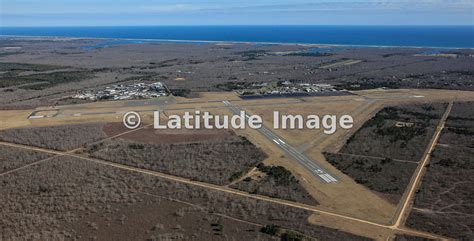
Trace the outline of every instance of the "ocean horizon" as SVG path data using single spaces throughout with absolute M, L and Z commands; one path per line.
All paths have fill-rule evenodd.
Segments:
M 474 26 L 297 26 L 286 25 L 282 26 L 113 26 L 91 27 L 0 27 L 0 36 L 59 37 L 96 38 L 117 39 L 127 39 L 169 41 L 236 42 L 245 42 L 291 44 L 311 44 L 384 47 L 415 47 L 438 48 L 474 48 Z

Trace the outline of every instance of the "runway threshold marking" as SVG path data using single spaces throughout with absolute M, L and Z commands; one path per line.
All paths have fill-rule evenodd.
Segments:
M 272 131 L 264 126 L 256 130 L 259 132 L 269 140 L 273 141 L 275 144 L 292 158 L 302 165 L 307 169 L 314 175 L 326 183 L 337 183 L 338 181 L 333 175 L 329 174 L 329 172 L 315 163 L 308 157 L 302 153 L 297 151 L 295 148 L 288 144 L 284 141 L 276 134 Z M 221 101 L 229 110 L 235 114 L 239 114 L 242 110 L 235 106 L 231 104 L 228 100 Z M 246 115 L 247 119 L 250 115 Z

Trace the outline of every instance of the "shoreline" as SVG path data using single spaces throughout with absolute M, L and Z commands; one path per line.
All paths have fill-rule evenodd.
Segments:
M 259 44 L 291 46 L 321 47 L 342 47 L 365 48 L 398 48 L 421 49 L 436 49 L 459 50 L 465 49 L 468 50 L 473 50 L 474 47 L 453 47 L 431 46 L 412 46 L 378 45 L 368 45 L 346 44 L 336 44 L 314 43 L 306 43 L 298 42 L 300 43 L 278 42 L 239 41 L 235 41 L 227 40 L 229 41 L 205 40 L 193 40 L 171 39 L 153 39 L 131 38 L 113 38 L 91 37 L 80 37 L 62 36 L 20 35 L 8 35 L 0 34 L 0 38 L 40 38 L 44 39 L 73 40 L 111 40 L 134 41 L 156 42 L 183 43 L 197 44 L 198 43 L 212 43 L 219 44 L 217 43 L 238 44 Z M 130 43 L 133 44 L 138 44 L 136 43 Z

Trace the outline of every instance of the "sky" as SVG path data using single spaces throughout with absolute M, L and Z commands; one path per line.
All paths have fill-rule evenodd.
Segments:
M 335 0 L 315 0 L 311 1 L 297 0 L 237 0 L 190 0 L 186 1 L 156 0 L 0 0 L 0 26 L 112 26 L 135 25 L 474 25 L 474 0 Z

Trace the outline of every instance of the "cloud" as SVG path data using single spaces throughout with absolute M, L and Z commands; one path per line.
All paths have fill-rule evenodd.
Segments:
M 91 21 L 98 25 L 102 24 L 113 25 L 128 23 L 137 25 L 142 24 L 255 24 L 380 24 L 442 24 L 473 25 L 474 0 L 334 0 L 190 0 L 104 0 L 100 1 L 92 0 L 46 0 L 42 1 L 30 0 L 4 0 L 0 6 L 0 20 L 6 25 L 37 25 L 41 20 L 64 24 L 74 20 L 74 24 Z
M 139 6 L 139 9 L 145 12 L 186 12 L 199 11 L 205 9 L 202 6 L 189 4 L 163 4 L 159 5 L 143 5 Z
M 106 4 L 106 1 L 95 3 L 84 4 L 77 0 L 66 1 L 48 0 L 44 2 L 32 2 L 28 4 L 21 1 L 12 0 L 3 2 L 4 14 L 35 14 L 45 15 L 52 14 L 88 14 L 92 13 L 101 14 L 108 14 L 173 13 L 195 13 L 199 12 L 214 13 L 228 13 L 232 14 L 249 13 L 270 13 L 277 12 L 281 13 L 308 12 L 341 12 L 356 13 L 357 11 L 377 13 L 379 11 L 404 13 L 404 11 L 421 12 L 460 13 L 472 14 L 474 7 L 472 0 L 420 0 L 416 1 L 408 0 L 338 0 L 334 1 L 324 0 L 315 0 L 311 1 L 305 0 L 278 0 L 274 1 L 264 0 L 242 0 L 238 1 L 194 0 L 179 1 L 179 3 L 172 3 L 176 1 L 167 1 L 160 3 L 153 1 L 137 0 L 136 2 L 129 0 L 118 1 L 122 4 Z
M 472 13 L 474 6 L 471 1 L 461 0 L 447 1 L 437 0 L 411 1 L 405 0 L 393 1 L 367 0 L 365 1 L 332 1 L 334 2 L 323 1 L 307 3 L 288 4 L 259 5 L 238 7 L 236 10 L 240 11 L 257 12 L 319 12 L 323 11 L 327 12 L 332 11 L 348 11 L 353 13 L 356 11 L 371 11 L 375 12 L 380 11 L 398 12 L 403 14 L 404 11 L 425 12 L 441 12 L 446 13 L 461 12 Z

